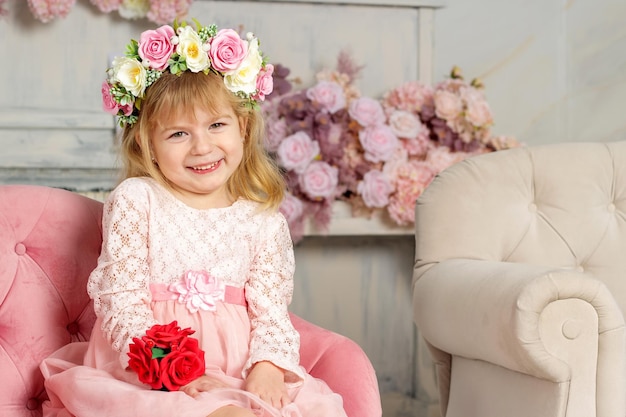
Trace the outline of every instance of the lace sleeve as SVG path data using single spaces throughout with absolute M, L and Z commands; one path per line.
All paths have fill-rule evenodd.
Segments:
M 121 353 L 120 358 L 121 365 L 125 368 L 128 361 L 127 353 L 133 337 L 143 336 L 146 330 L 156 323 L 149 307 L 150 295 L 149 289 L 147 256 L 148 252 L 148 200 L 145 192 L 122 182 L 112 193 L 104 205 L 103 218 L 103 244 L 97 267 L 90 276 L 88 282 L 88 293 L 93 300 L 96 314 L 101 320 L 102 328 L 105 338 L 115 350 Z
M 293 276 L 295 268 L 293 246 L 287 223 L 281 214 L 269 218 L 260 234 L 261 244 L 256 253 L 246 287 L 246 295 L 252 330 L 250 346 L 250 357 L 244 369 L 244 378 L 254 363 L 261 361 L 269 361 L 286 371 L 285 381 L 291 383 L 299 382 L 304 376 L 299 364 L 299 335 L 293 326 L 288 314 L 288 306 L 291 302 L 293 291 Z

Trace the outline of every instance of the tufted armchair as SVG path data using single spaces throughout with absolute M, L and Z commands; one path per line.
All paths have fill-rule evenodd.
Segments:
M 624 417 L 626 413 L 626 340 L 624 322 L 626 307 L 626 142 L 606 143 L 563 143 L 512 149 L 470 158 L 443 171 L 419 198 L 416 210 L 416 259 L 413 283 L 414 319 L 429 348 L 436 366 L 442 414 L 447 417 L 544 417 Z
M 42 415 L 41 403 L 47 399 L 39 366 L 43 358 L 68 343 L 80 343 L 89 339 L 95 318 L 91 302 L 86 291 L 86 281 L 90 272 L 96 265 L 102 238 L 100 221 L 102 209 L 100 202 L 63 190 L 39 186 L 0 186 L 0 417 L 33 417 Z M 292 320 L 301 337 L 301 363 L 312 375 L 323 379 L 344 398 L 344 406 L 349 417 L 378 417 L 382 415 L 380 397 L 375 373 L 366 355 L 356 343 L 346 337 L 321 328 L 293 315 Z

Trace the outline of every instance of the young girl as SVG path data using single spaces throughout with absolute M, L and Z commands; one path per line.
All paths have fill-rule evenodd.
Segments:
M 45 362 L 46 387 L 51 400 L 43 410 L 49 415 L 89 417 L 110 416 L 252 417 L 257 416 L 345 417 L 341 397 L 331 391 L 325 383 L 308 375 L 299 364 L 299 337 L 287 313 L 293 290 L 294 257 L 292 243 L 285 218 L 277 210 L 285 189 L 280 173 L 264 151 L 261 140 L 264 128 L 256 103 L 271 92 L 272 66 L 265 63 L 252 34 L 244 40 L 233 30 L 219 30 L 214 26 L 193 28 L 184 24 L 179 27 L 164 26 L 143 33 L 139 41 L 129 44 L 126 57 L 115 59 L 102 90 L 106 109 L 119 116 L 124 129 L 121 146 L 126 178 L 112 192 L 104 205 L 102 253 L 87 285 L 98 318 L 82 366 L 50 371 L 81 359 L 64 362 L 51 358 Z M 64 351 L 66 360 L 72 351 Z

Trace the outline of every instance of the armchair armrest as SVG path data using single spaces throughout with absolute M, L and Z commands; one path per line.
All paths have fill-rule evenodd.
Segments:
M 584 347 L 563 346 L 563 339 L 592 346 L 595 352 L 602 352 L 597 361 L 597 381 L 601 385 L 603 373 L 616 368 L 625 369 L 624 356 L 626 349 L 623 314 L 606 286 L 589 274 L 567 269 L 549 268 L 535 265 L 466 259 L 453 259 L 434 264 L 415 279 L 413 289 L 414 318 L 421 334 L 434 347 L 449 354 L 486 361 L 516 371 L 555 382 L 568 381 L 571 377 L 572 364 L 578 360 L 577 351 L 588 358 L 591 352 Z M 611 380 L 626 388 L 624 372 L 620 372 L 620 381 Z

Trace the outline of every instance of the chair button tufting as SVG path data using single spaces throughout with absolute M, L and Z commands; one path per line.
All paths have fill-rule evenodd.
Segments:
M 79 327 L 78 323 L 74 322 L 70 323 L 66 326 L 67 331 L 72 335 L 75 335 L 79 333 Z
M 563 323 L 562 328 L 562 332 L 565 338 L 572 340 L 576 339 L 580 335 L 582 330 L 580 322 L 577 320 L 568 320 Z
M 536 204 L 532 203 L 530 205 L 529 203 L 528 209 L 530 212 L 535 213 L 537 211 L 537 207 Z
M 36 410 L 39 408 L 40 402 L 37 398 L 31 398 L 27 401 L 26 406 L 26 408 L 29 410 Z
M 26 246 L 22 243 L 17 243 L 15 247 L 15 251 L 17 255 L 24 255 L 26 252 Z
M 615 212 L 616 206 L 615 208 L 615 204 L 611 203 L 610 203 L 607 208 L 607 210 L 611 213 Z

